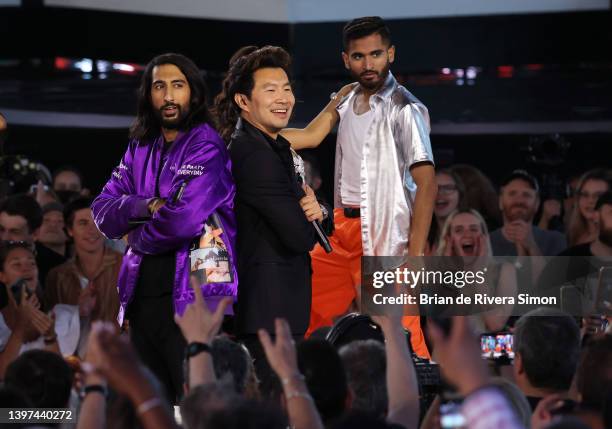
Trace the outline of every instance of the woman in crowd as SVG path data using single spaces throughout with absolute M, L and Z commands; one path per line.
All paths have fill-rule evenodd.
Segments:
M 516 271 L 510 263 L 497 263 L 492 260 L 492 251 L 487 226 L 482 216 L 476 210 L 470 209 L 455 210 L 448 217 L 441 232 L 440 245 L 436 253 L 439 256 L 455 256 L 463 258 L 464 270 L 475 271 L 487 268 L 485 289 L 477 291 L 486 293 L 490 296 L 515 296 L 517 289 Z M 481 312 L 480 325 L 480 330 L 492 332 L 501 330 L 505 324 L 512 311 L 512 305 L 503 305 L 494 310 Z
M 436 172 L 436 179 L 438 190 L 434 208 L 434 217 L 432 221 L 428 238 L 428 242 L 429 250 L 426 254 L 435 254 L 436 250 L 440 243 L 440 237 L 442 229 L 446 220 L 450 214 L 459 208 L 465 208 L 465 188 L 460 177 L 450 169 L 443 169 Z
M 0 350 L 2 350 L 2 361 L 9 362 L 26 350 L 35 349 L 44 349 L 55 352 L 60 353 L 55 332 L 54 319 L 40 310 L 40 302 L 37 296 L 38 284 L 38 270 L 32 245 L 26 242 L 5 242 L 0 245 L 0 275 L 2 302 L 2 308 L 0 312 Z M 15 297 L 12 289 L 14 285 L 19 285 Z M 5 368 L 1 367 L 0 378 Z
M 576 191 L 576 203 L 572 211 L 568 228 L 568 241 L 570 246 L 592 242 L 596 239 L 599 233 L 599 227 L 597 221 L 597 214 L 594 208 L 598 198 L 604 193 L 610 189 L 612 182 L 612 170 L 604 169 L 593 169 L 583 174 L 578 183 Z

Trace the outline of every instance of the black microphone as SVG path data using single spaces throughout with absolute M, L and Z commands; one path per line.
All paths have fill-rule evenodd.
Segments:
M 314 228 L 318 235 L 318 239 L 319 243 L 324 249 L 327 253 L 331 253 L 333 249 L 331 245 L 327 236 L 323 230 L 322 226 L 318 220 L 315 220 L 311 222 Z
M 323 230 L 321 223 L 317 220 L 311 221 L 311 222 L 316 232 L 319 244 L 323 247 L 326 253 L 331 253 L 333 250 L 331 245 L 327 236 Z M 304 183 L 302 176 L 296 170 L 296 178 L 301 190 Z

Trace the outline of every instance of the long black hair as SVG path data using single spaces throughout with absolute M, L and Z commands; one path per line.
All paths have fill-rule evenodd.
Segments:
M 254 46 L 246 46 L 239 49 L 230 60 L 229 69 L 222 83 L 222 91 L 215 97 L 214 106 L 214 113 L 216 117 L 218 130 L 222 138 L 228 143 L 240 115 L 241 110 L 234 100 L 235 93 L 243 94 L 250 98 L 254 85 L 253 74 L 261 68 L 282 68 L 290 76 L 291 57 L 283 48 L 274 46 L 265 46 L 261 48 Z
M 151 139 L 160 134 L 161 128 L 161 123 L 153 108 L 151 98 L 151 92 L 153 68 L 160 65 L 169 64 L 175 65 L 186 77 L 191 93 L 189 111 L 181 126 L 183 130 L 188 130 L 199 124 L 206 123 L 214 127 L 214 123 L 207 104 L 208 100 L 208 91 L 201 72 L 193 61 L 183 55 L 174 53 L 166 53 L 153 58 L 147 65 L 143 74 L 138 92 L 137 116 L 130 129 L 130 138 L 145 140 Z

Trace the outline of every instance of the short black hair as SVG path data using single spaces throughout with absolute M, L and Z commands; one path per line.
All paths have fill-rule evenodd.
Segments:
M 212 343 L 212 354 L 215 374 L 218 379 L 222 379 L 229 374 L 232 379 L 232 385 L 236 393 L 241 394 L 245 391 L 249 369 L 249 364 L 248 360 L 250 356 L 243 346 L 227 338 L 221 337 L 216 337 Z
M 330 343 L 324 340 L 309 339 L 301 342 L 297 346 L 298 365 L 300 372 L 304 375 L 306 384 L 324 423 L 328 423 L 340 417 L 345 411 L 346 398 L 348 393 L 348 386 L 344 367 L 337 351 Z
M 5 385 L 22 392 L 32 404 L 33 407 L 42 408 L 62 408 L 67 407 L 73 380 L 73 371 L 60 355 L 42 350 L 31 350 L 22 354 L 8 366 L 5 377 Z
M 193 429 L 201 427 L 209 427 L 205 424 L 212 414 L 229 409 L 238 402 L 242 400 L 231 387 L 224 383 L 217 382 L 197 385 L 189 391 L 188 395 L 181 401 L 180 410 L 184 429 Z M 213 358 L 213 362 L 217 360 Z
M 27 222 L 29 233 L 31 234 L 42 225 L 43 219 L 42 209 L 33 197 L 25 194 L 16 194 L 5 199 L 0 206 L 0 213 L 5 212 L 9 215 L 14 216 L 21 216 L 25 218 Z
M 515 346 L 517 354 L 520 354 L 524 369 L 528 380 L 533 387 L 560 390 L 565 390 L 569 389 L 577 367 L 580 353 L 580 330 L 574 318 L 558 309 L 544 307 L 531 311 L 520 317 L 515 326 Z
M 229 68 L 222 82 L 222 90 L 214 99 L 214 113 L 216 117 L 217 127 L 222 138 L 229 143 L 242 111 L 234 99 L 235 94 L 244 94 L 250 99 L 255 84 L 254 75 L 257 70 L 265 68 L 279 68 L 283 69 L 291 82 L 291 57 L 287 51 L 281 47 L 275 46 L 266 46 L 259 48 L 255 46 L 244 46 L 234 53 L 229 62 Z
M 384 418 L 387 412 L 388 404 L 386 377 L 386 354 L 384 345 L 379 341 L 371 339 L 354 341 L 340 348 L 339 353 L 346 371 L 349 386 L 354 394 L 351 409 L 366 412 L 376 417 Z
M 76 211 L 84 209 L 89 209 L 93 202 L 93 198 L 89 197 L 80 197 L 71 201 L 65 206 L 63 211 L 65 226 L 72 228 Z
M 390 46 L 392 44 L 391 39 L 391 33 L 388 27 L 382 18 L 377 16 L 371 16 L 369 17 L 363 17 L 354 19 L 345 24 L 343 31 L 343 46 L 345 51 L 347 50 L 350 42 L 354 40 L 366 37 L 373 34 L 379 34 L 384 42 Z
M 607 205 L 612 205 L 612 191 L 608 191 L 603 194 L 599 197 L 595 206 L 595 210 L 599 210 L 602 206 Z

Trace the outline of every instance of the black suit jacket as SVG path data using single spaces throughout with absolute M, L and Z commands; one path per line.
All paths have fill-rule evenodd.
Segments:
M 255 334 L 261 327 L 274 334 L 274 318 L 281 317 L 287 319 L 294 335 L 304 335 L 309 323 L 311 303 L 311 269 L 309 252 L 317 242 L 312 224 L 307 219 L 299 203 L 300 199 L 305 195 L 298 182 L 294 168 L 288 142 L 280 135 L 276 141 L 244 120 L 240 120 L 229 145 L 233 174 L 236 184 L 235 210 L 237 221 L 237 264 L 239 280 L 238 297 L 236 312 L 236 331 L 238 335 Z

